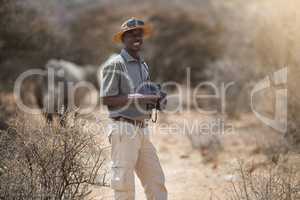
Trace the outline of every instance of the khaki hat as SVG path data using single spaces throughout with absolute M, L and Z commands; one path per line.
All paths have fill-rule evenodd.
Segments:
M 121 26 L 121 30 L 114 35 L 113 37 L 113 41 L 114 43 L 118 43 L 122 42 L 122 35 L 127 31 L 135 29 L 143 29 L 144 34 L 144 38 L 146 38 L 152 35 L 153 30 L 151 26 L 150 25 L 145 23 L 144 21 L 137 18 L 132 17 L 124 22 Z

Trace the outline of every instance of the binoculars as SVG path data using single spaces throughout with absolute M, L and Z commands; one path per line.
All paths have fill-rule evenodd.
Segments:
M 164 109 L 166 109 L 165 108 L 167 101 L 166 96 L 167 98 L 167 93 L 163 92 L 161 88 L 161 85 L 159 84 L 154 83 L 150 82 L 146 82 L 141 86 L 137 92 L 141 94 L 148 95 L 157 95 L 160 97 L 157 101 L 157 102 L 153 104 L 149 104 L 149 102 L 146 106 L 146 109 L 149 110 L 155 109 L 160 111 Z

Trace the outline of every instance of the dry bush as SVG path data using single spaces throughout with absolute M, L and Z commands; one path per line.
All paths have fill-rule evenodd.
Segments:
M 288 167 L 282 168 L 270 166 L 263 170 L 253 172 L 247 169 L 245 165 L 241 161 L 239 164 L 239 172 L 240 180 L 237 182 L 231 182 L 231 187 L 228 194 L 227 199 L 230 200 L 296 200 L 300 198 L 300 186 L 299 171 L 294 167 Z
M 84 199 L 89 193 L 89 185 L 96 185 L 105 186 L 105 176 L 106 172 L 102 169 L 105 158 L 101 145 L 96 141 L 95 136 L 84 132 L 80 129 L 80 125 L 75 125 L 72 127 L 63 128 L 55 125 L 51 126 L 47 125 L 42 121 L 34 121 L 34 117 L 25 115 L 13 121 L 11 127 L 6 131 L 2 131 L 0 135 L 0 158 L 0 199 Z M 101 179 L 98 176 L 103 175 Z

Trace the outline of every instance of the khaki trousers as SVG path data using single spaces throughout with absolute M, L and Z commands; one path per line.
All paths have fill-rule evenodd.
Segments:
M 165 178 L 155 149 L 149 138 L 149 132 L 148 128 L 141 128 L 127 122 L 121 121 L 114 121 L 110 129 L 109 139 L 112 146 L 111 156 L 112 162 L 112 170 L 111 187 L 114 191 L 115 200 L 135 200 L 135 181 L 134 172 L 135 172 L 143 185 L 147 200 L 167 200 L 167 190 L 165 186 Z

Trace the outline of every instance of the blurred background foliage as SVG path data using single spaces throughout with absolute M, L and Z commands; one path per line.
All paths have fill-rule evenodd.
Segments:
M 151 22 L 157 34 L 146 43 L 145 54 L 149 62 L 154 77 L 161 80 L 183 81 L 183 75 L 186 67 L 190 67 L 195 73 L 192 74 L 192 81 L 202 80 L 206 78 L 204 71 L 208 64 L 216 60 L 221 56 L 224 49 L 222 43 L 219 38 L 223 30 L 222 21 L 209 15 L 200 9 L 191 13 L 180 6 L 185 4 L 182 2 L 165 5 L 166 2 L 148 3 L 136 1 L 113 2 L 99 1 L 70 1 L 2 0 L 0 13 L 1 17 L 0 46 L 1 55 L 0 64 L 3 72 L 0 78 L 5 83 L 14 81 L 17 75 L 26 69 L 42 67 L 51 58 L 65 59 L 81 65 L 100 65 L 111 53 L 119 51 L 120 47 L 115 45 L 111 42 L 111 37 L 118 29 L 121 22 L 131 16 L 139 16 Z M 170 69 L 173 73 L 170 77 Z M 207 4 L 210 9 L 211 5 Z
M 121 1 L 111 0 L 76 0 L 72 1 L 64 0 L 0 0 L 0 90 L 12 89 L 14 80 L 20 73 L 29 68 L 42 68 L 48 60 L 53 58 L 67 60 L 80 65 L 90 65 L 99 66 L 111 54 L 120 50 L 121 46 L 116 45 L 111 42 L 111 37 L 118 29 L 122 21 L 132 16 L 137 16 L 149 21 L 155 27 L 155 35 L 145 43 L 144 54 L 150 66 L 153 79 L 160 81 L 174 81 L 185 84 L 186 78 L 185 74 L 187 68 L 191 68 L 191 83 L 193 87 L 201 81 L 208 80 L 217 84 L 234 82 L 227 95 L 227 113 L 231 116 L 237 117 L 241 112 L 250 111 L 249 94 L 255 83 L 262 78 L 283 67 L 288 66 L 288 84 L 289 132 L 298 135 L 300 104 L 297 88 L 299 81 L 299 64 L 300 40 L 298 34 L 300 30 L 299 2 L 295 0 L 286 1 L 282 0 L 245 1 L 239 0 L 224 1 L 216 0 L 177 0 L 173 1 L 161 0 L 148 1 L 126 0 Z M 260 108 L 267 114 L 271 114 L 275 103 L 273 94 L 259 101 Z M 292 137 L 294 142 L 299 140 Z

